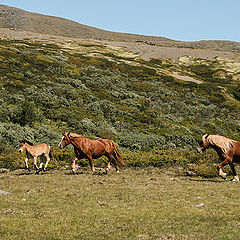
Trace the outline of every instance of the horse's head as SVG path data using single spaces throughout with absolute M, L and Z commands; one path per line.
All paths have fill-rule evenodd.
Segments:
M 209 134 L 206 134 L 202 136 L 202 138 L 201 143 L 200 141 L 198 148 L 197 146 L 197 150 L 200 154 L 201 153 L 207 149 L 211 144 L 208 140 Z
M 20 146 L 18 150 L 21 154 L 26 148 L 26 144 L 25 146 L 26 141 L 25 140 L 21 140 L 23 141 L 20 141 Z
M 60 143 L 59 143 L 58 147 L 61 148 L 61 149 L 70 144 L 70 133 L 65 132 L 62 138 Z

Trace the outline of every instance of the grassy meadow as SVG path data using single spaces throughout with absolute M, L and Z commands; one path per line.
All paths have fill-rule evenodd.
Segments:
M 21 170 L 0 174 L 0 189 L 12 193 L 8 195 L 0 195 L 0 236 L 1 240 L 10 239 L 223 239 L 239 239 L 240 235 L 239 199 L 240 200 L 239 183 L 224 181 L 219 178 L 204 179 L 197 177 L 186 177 L 181 168 L 125 168 L 118 174 L 112 170 L 107 176 L 100 171 L 94 175 L 90 174 L 89 168 L 78 169 L 78 174 L 73 175 L 67 170 L 50 171 L 38 175 Z

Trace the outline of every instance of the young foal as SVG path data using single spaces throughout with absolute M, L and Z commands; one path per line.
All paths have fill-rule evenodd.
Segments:
M 73 174 L 76 170 L 75 161 L 78 159 L 86 158 L 90 160 L 89 161 L 91 167 L 92 173 L 95 171 L 93 164 L 93 159 L 100 158 L 101 156 L 105 156 L 109 159 L 109 163 L 107 165 L 106 172 L 110 169 L 110 165 L 112 161 L 113 162 L 115 166 L 117 172 L 119 172 L 119 168 L 115 160 L 116 159 L 120 165 L 125 165 L 120 154 L 116 145 L 114 142 L 106 139 L 92 140 L 75 133 L 69 133 L 65 132 L 63 137 L 61 141 L 58 146 L 62 149 L 64 147 L 70 144 L 74 145 L 75 156 L 72 161 L 72 168 Z
M 37 144 L 39 145 L 34 145 L 28 141 L 24 140 L 23 139 L 20 143 L 20 148 L 17 150 L 22 153 L 25 149 L 26 150 L 26 154 L 25 165 L 28 170 L 29 170 L 28 161 L 29 159 L 33 159 L 34 161 L 34 165 L 36 169 L 36 173 L 38 173 L 42 170 L 43 162 L 43 157 L 44 155 L 46 159 L 46 163 L 44 167 L 44 172 L 47 168 L 47 166 L 50 160 L 51 155 L 50 150 L 50 146 L 45 143 Z M 41 164 L 40 162 L 40 167 L 37 166 L 37 157 L 40 156 Z
M 222 171 L 221 167 L 225 166 L 225 165 L 229 164 L 233 173 L 234 177 L 231 181 L 239 181 L 239 178 L 236 172 L 234 165 L 234 163 L 240 163 L 240 142 L 235 141 L 222 136 L 216 135 L 209 135 L 207 134 L 202 136 L 202 140 L 197 148 L 197 152 L 201 153 L 209 147 L 211 146 L 218 154 L 220 159 L 222 162 L 217 166 L 218 172 L 221 178 L 226 179 L 227 174 Z

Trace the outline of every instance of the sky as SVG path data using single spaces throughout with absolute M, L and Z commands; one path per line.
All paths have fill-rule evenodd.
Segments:
M 240 0 L 1 0 L 0 4 L 16 7 L 27 11 L 66 18 L 80 23 L 86 25 L 110 31 L 145 35 L 166 37 L 176 40 L 188 41 L 211 40 L 227 40 L 240 42 Z

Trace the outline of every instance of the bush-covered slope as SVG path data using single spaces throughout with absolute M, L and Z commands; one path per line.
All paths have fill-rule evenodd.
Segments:
M 135 64 L 128 65 L 125 60 L 112 55 L 100 58 L 92 57 L 63 49 L 56 45 L 2 39 L 0 43 L 0 69 L 1 73 L 0 90 L 0 143 L 1 149 L 16 149 L 19 140 L 26 138 L 34 143 L 45 142 L 56 146 L 63 131 L 71 131 L 81 133 L 86 136 L 108 138 L 117 142 L 122 149 L 146 151 L 154 149 L 189 150 L 194 149 L 202 134 L 208 133 L 224 135 L 239 140 L 239 133 L 240 125 L 238 101 L 233 99 L 231 92 L 238 93 L 236 74 L 229 74 L 228 70 L 222 68 L 220 62 L 201 61 L 196 59 L 190 63 L 167 63 L 159 59 L 149 61 L 135 60 Z M 167 73 L 171 70 L 183 71 L 195 78 L 201 80 L 204 84 L 198 84 L 191 82 L 178 81 Z M 224 77 L 219 77 L 219 73 L 225 73 Z

